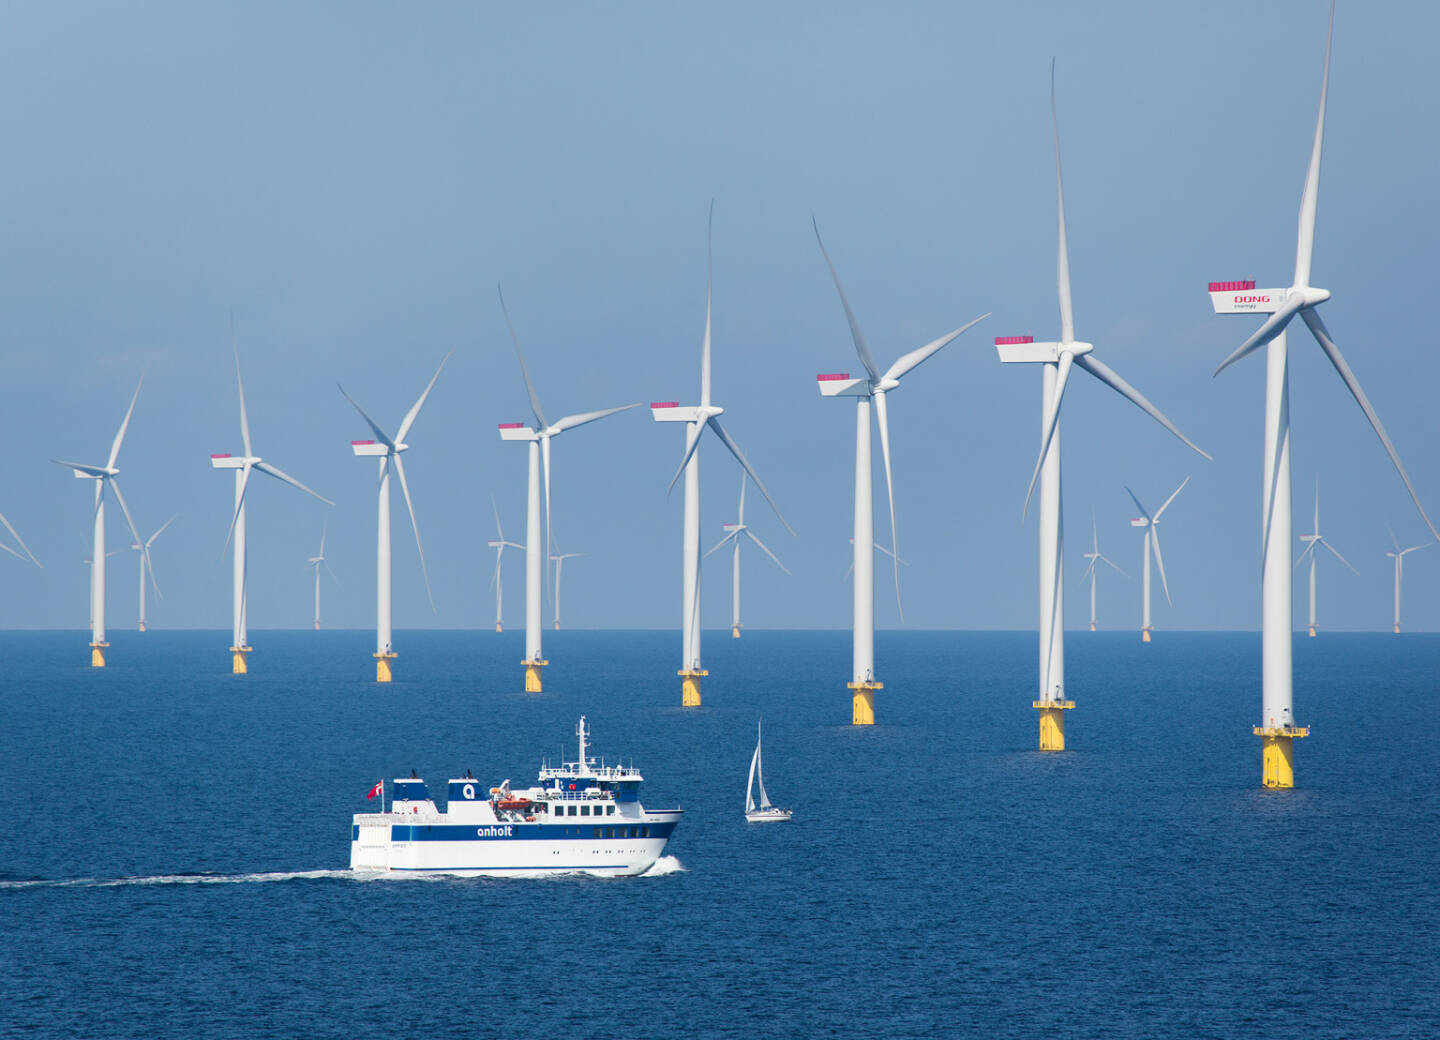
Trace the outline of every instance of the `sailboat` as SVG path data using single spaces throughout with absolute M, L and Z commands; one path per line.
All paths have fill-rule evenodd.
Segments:
M 745 815 L 748 822 L 786 822 L 791 820 L 792 810 L 775 807 L 771 804 L 763 784 L 763 774 L 760 725 L 757 722 L 757 744 L 751 762 L 747 788 Z M 760 802 L 757 807 L 753 792 L 758 784 Z

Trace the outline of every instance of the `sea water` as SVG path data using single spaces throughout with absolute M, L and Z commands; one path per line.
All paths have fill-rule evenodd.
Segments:
M 0 835 L 0 1037 L 1041 1037 L 1433 1037 L 1440 1034 L 1439 636 L 1324 633 L 1296 639 L 1296 716 L 1313 734 L 1296 745 L 1297 789 L 1260 788 L 1258 634 L 1067 633 L 1067 752 L 1038 753 L 1033 633 L 879 632 L 875 727 L 851 727 L 846 632 L 707 632 L 702 708 L 681 709 L 676 632 L 546 632 L 545 694 L 523 694 L 521 632 L 398 632 L 397 682 L 375 685 L 371 635 L 363 632 L 254 632 L 249 676 L 232 676 L 225 632 L 113 633 L 109 668 L 92 670 L 83 633 L 0 633 L 0 743 L 6 819 Z M 542 756 L 574 758 L 574 724 L 588 715 L 594 754 L 641 768 L 646 806 L 687 811 L 656 871 L 637 879 L 356 879 L 347 870 L 351 818 L 375 781 L 418 772 L 437 794 L 468 768 L 485 783 L 530 784 Z M 763 715 L 767 790 L 795 822 L 752 826 L 743 819 L 745 775 Z

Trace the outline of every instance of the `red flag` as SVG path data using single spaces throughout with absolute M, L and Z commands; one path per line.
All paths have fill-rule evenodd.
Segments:
M 383 790 L 383 779 L 374 785 L 367 794 L 367 800 L 371 800 L 382 794 Z

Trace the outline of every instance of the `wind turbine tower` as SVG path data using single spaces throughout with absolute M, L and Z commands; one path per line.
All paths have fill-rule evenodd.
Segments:
M 492 494 L 492 508 L 495 517 L 497 532 L 497 539 L 488 541 L 487 545 L 496 550 L 496 562 L 491 584 L 496 593 L 496 615 L 495 629 L 498 634 L 503 631 L 502 611 L 503 607 L 503 582 L 502 569 L 503 553 L 506 548 L 526 549 L 523 545 L 505 540 L 498 512 L 498 507 Z
M 1064 680 L 1063 609 L 1063 532 L 1061 512 L 1061 473 L 1059 413 L 1065 387 L 1072 367 L 1078 367 L 1134 403 L 1196 452 L 1209 458 L 1154 406 L 1119 375 L 1093 355 L 1094 344 L 1075 340 L 1066 227 L 1052 64 L 1051 100 L 1057 181 L 1058 241 L 1057 283 L 1062 336 L 1058 342 L 1035 342 L 1031 336 L 998 336 L 995 341 L 1001 362 L 1042 365 L 1042 430 L 1040 453 L 1026 495 L 1025 511 L 1038 480 L 1040 490 L 1039 525 L 1039 698 L 1031 702 L 1040 714 L 1039 749 L 1045 752 L 1065 749 L 1064 712 L 1074 708 L 1074 700 L 1067 699 Z
M 377 532 L 377 605 L 376 682 L 389 684 L 393 679 L 393 661 L 396 657 L 392 641 L 391 546 L 389 478 L 392 468 L 399 479 L 414 533 L 428 599 L 434 612 L 435 607 L 428 580 L 428 573 L 401 455 L 411 447 L 405 440 L 428 396 L 451 355 L 447 354 L 422 393 L 406 414 L 393 438 L 374 422 L 340 386 L 341 392 L 371 428 L 375 439 L 351 441 L 354 456 L 377 458 L 379 467 Z
M 1083 576 L 1082 581 L 1088 578 L 1090 582 L 1090 632 L 1097 631 L 1096 614 L 1096 602 L 1097 568 L 1098 563 L 1102 562 L 1109 566 L 1123 576 L 1128 578 L 1127 574 L 1110 560 L 1101 554 L 1098 548 L 1098 530 L 1092 509 L 1092 551 L 1083 554 L 1084 558 L 1090 561 Z
M 105 550 L 105 488 L 109 488 L 119 504 L 135 543 L 141 541 L 118 485 L 118 456 L 143 380 L 142 376 L 119 429 L 114 439 L 105 465 L 101 466 L 53 460 L 57 464 L 71 469 L 76 479 L 90 479 L 95 481 L 93 524 L 93 547 L 91 553 L 91 595 L 92 667 L 106 667 L 105 651 L 109 645 L 105 637 L 105 561 L 108 555 Z
M 845 313 L 855 348 L 867 375 L 852 379 L 848 373 L 817 375 L 817 380 L 822 397 L 854 397 L 857 403 L 853 546 L 852 677 L 848 687 L 852 692 L 852 725 L 874 724 L 874 692 L 884 687 L 874 672 L 874 556 L 871 421 L 872 402 L 879 429 L 890 511 L 892 554 L 899 554 L 898 536 L 896 532 L 886 394 L 898 388 L 901 378 L 987 316 L 989 312 L 903 356 L 882 374 L 875 364 L 818 231 L 818 223 L 811 222 Z M 897 558 L 894 565 L 897 604 L 903 622 Z
M 151 546 L 176 517 L 172 516 L 143 543 L 138 542 L 132 543 L 131 549 L 140 552 L 139 585 L 139 605 L 138 630 L 144 633 L 147 629 L 146 604 L 146 582 L 147 576 L 158 598 L 163 598 L 153 573 L 153 565 L 150 553 Z
M 742 534 L 749 538 L 787 574 L 791 574 L 771 551 L 759 539 L 744 522 L 744 500 L 748 475 L 742 473 L 737 522 L 724 524 L 725 536 L 704 555 L 708 557 L 729 542 L 733 542 L 732 581 L 732 638 L 739 639 L 741 634 L 740 581 L 740 538 Z
M 1309 543 L 1296 561 L 1297 568 L 1309 556 L 1309 599 L 1308 636 L 1314 638 L 1317 632 L 1316 607 L 1316 546 L 1322 546 L 1358 575 L 1358 571 L 1326 541 L 1320 533 L 1318 514 L 1318 480 L 1317 478 L 1313 534 L 1299 536 L 1301 541 Z
M 1396 551 L 1387 551 L 1386 555 L 1394 558 L 1394 621 L 1393 628 L 1394 634 L 1399 634 L 1401 630 L 1401 623 L 1400 619 L 1403 560 L 1404 556 L 1411 552 L 1427 547 L 1429 543 L 1424 543 L 1401 550 L 1391 531 L 1392 542 Z
M 1158 526 L 1161 516 L 1188 482 L 1188 476 L 1152 517 L 1127 485 L 1126 490 L 1142 515 L 1130 521 L 1132 527 L 1145 529 L 1142 545 L 1143 575 L 1142 580 L 1142 642 L 1151 642 L 1152 625 L 1150 607 L 1151 575 L 1150 559 L 1153 554 L 1158 569 L 1167 603 L 1171 603 L 1158 536 Z
M 233 470 L 235 474 L 235 510 L 226 540 L 227 547 L 233 540 L 232 637 L 232 674 L 241 675 L 248 673 L 247 656 L 252 650 L 248 643 L 247 608 L 248 590 L 247 586 L 248 568 L 246 512 L 248 484 L 252 471 L 259 471 L 296 488 L 329 505 L 334 503 L 253 454 L 237 349 L 235 357 L 243 455 L 238 457 L 227 453 L 211 454 L 212 468 Z
M 669 485 L 672 490 L 682 473 L 685 477 L 682 552 L 682 666 L 677 673 L 682 681 L 682 706 L 691 707 L 701 705 L 701 680 L 709 674 L 702 666 L 700 650 L 700 496 L 698 447 L 704 431 L 709 428 L 734 456 L 765 498 L 782 524 L 794 534 L 738 445 L 718 421 L 724 409 L 711 403 L 711 343 L 712 259 L 710 247 L 713 225 L 713 200 L 707 225 L 707 303 L 701 362 L 700 405 L 683 407 L 676 402 L 651 402 L 652 418 L 659 422 L 682 422 L 687 424 L 685 447 L 680 465 Z
M 1293 740 L 1308 736 L 1309 728 L 1296 726 L 1293 710 L 1292 637 L 1292 570 L 1286 567 L 1292 535 L 1292 517 L 1286 327 L 1298 313 L 1374 428 L 1431 532 L 1440 537 L 1427 515 L 1379 418 L 1319 316 L 1317 307 L 1332 295 L 1310 283 L 1334 13 L 1332 1 L 1317 121 L 1299 213 L 1294 279 L 1290 288 L 1257 289 L 1254 280 L 1209 282 L 1209 293 L 1216 314 L 1268 315 L 1261 326 L 1217 368 L 1216 374 L 1263 346 L 1267 347 L 1266 392 L 1262 502 L 1262 723 L 1252 729 L 1262 740 L 1262 782 L 1265 787 L 1289 788 L 1294 786 Z
M 568 430 L 638 406 L 634 404 L 567 416 L 552 424 L 546 420 L 528 371 L 520 345 L 501 292 L 500 302 L 516 351 L 535 421 L 533 428 L 521 423 L 499 423 L 501 439 L 528 442 L 526 574 L 526 650 L 523 662 L 526 692 L 543 692 L 541 670 L 550 663 L 542 656 L 542 604 L 546 549 L 550 543 L 550 475 L 551 439 Z M 540 531 L 540 479 L 543 464 L 546 536 L 542 542 Z

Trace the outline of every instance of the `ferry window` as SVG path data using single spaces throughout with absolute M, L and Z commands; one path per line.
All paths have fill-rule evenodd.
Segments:
M 593 836 L 596 838 L 601 838 L 603 829 L 604 828 L 596 827 L 593 830 Z
M 589 816 L 589 806 L 581 806 L 581 815 Z
M 607 805 L 605 808 L 606 815 L 610 815 L 614 813 L 615 807 L 612 805 Z
M 647 838 L 650 836 L 650 829 L 648 826 L 641 828 L 641 836 Z

